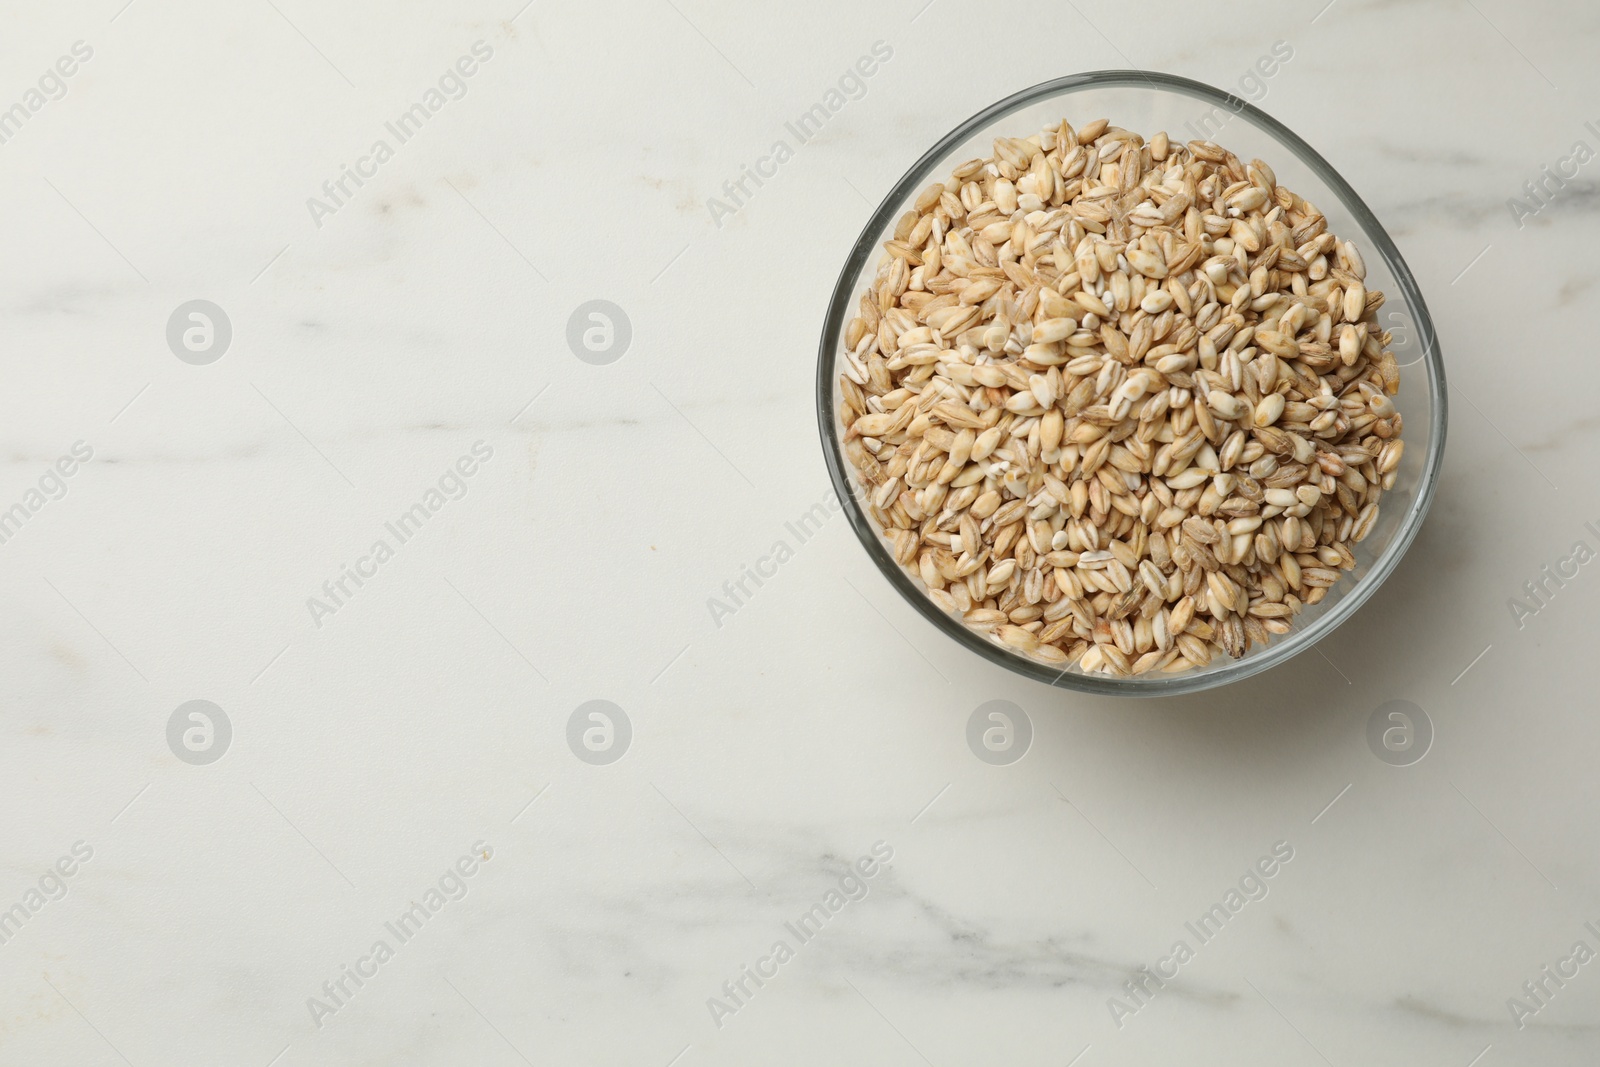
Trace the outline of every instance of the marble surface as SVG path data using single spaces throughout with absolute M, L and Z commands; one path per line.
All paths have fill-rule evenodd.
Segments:
M 12 8 L 0 47 L 0 172 L 5 390 L 0 401 L 4 713 L 0 720 L 0 1064 L 811 1064 L 1592 1065 L 1600 1054 L 1600 964 L 1573 958 L 1600 947 L 1594 631 L 1600 564 L 1584 564 L 1534 612 L 1508 604 L 1600 527 L 1594 455 L 1595 162 L 1561 162 L 1598 137 L 1600 12 L 1576 3 L 1338 1 L 1190 5 L 881 3 L 762 6 L 705 0 L 419 4 L 93 0 Z M 1418 543 L 1377 597 L 1314 652 L 1222 692 L 1139 704 L 1053 692 L 962 653 L 895 597 L 827 500 L 811 397 L 815 340 L 838 265 L 878 197 L 937 136 L 1001 95 L 1065 72 L 1137 65 L 1233 87 L 1278 40 L 1294 50 L 1259 101 L 1337 165 L 1391 229 L 1430 300 L 1449 367 L 1453 418 L 1442 488 Z M 1033 728 L 1025 758 L 996 767 L 968 750 L 968 718 L 993 699 L 1020 706 Z M 1368 720 L 1394 700 L 1433 727 L 1425 759 L 1392 767 L 1368 748 Z M 888 54 L 805 144 L 786 131 L 879 41 Z M 730 615 L 707 605 L 781 539 L 793 551 Z M 706 203 L 756 164 L 777 171 L 730 213 Z M 212 301 L 232 327 L 226 351 L 204 321 L 172 316 L 191 300 Z M 627 347 L 599 321 L 574 315 L 601 299 L 627 316 Z M 1522 190 L 1548 167 L 1576 174 L 1536 202 Z M 1207 937 L 1191 927 L 1220 902 L 1230 919 Z

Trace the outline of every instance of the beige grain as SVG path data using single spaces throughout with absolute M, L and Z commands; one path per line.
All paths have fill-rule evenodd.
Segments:
M 1377 317 L 1385 296 L 1370 288 L 1361 250 L 1329 233 L 1317 208 L 1283 187 L 1260 159 L 1245 163 L 1214 142 L 1140 138 L 1101 119 L 1075 129 L 1066 121 L 1030 138 L 998 138 L 989 157 L 970 161 L 923 191 L 897 223 L 839 353 L 841 442 L 896 561 L 920 580 L 930 598 L 1003 646 L 1051 665 L 1121 677 L 1202 669 L 1222 653 L 1237 658 L 1290 629 L 1302 607 L 1322 601 L 1358 563 L 1353 546 L 1369 536 L 1402 464 L 1399 369 Z

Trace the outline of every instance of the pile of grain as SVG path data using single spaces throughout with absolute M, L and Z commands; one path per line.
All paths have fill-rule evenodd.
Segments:
M 1402 455 L 1398 367 L 1375 317 L 1384 295 L 1367 289 L 1359 250 L 1335 237 L 1316 207 L 1282 187 L 1260 159 L 1247 165 L 1214 143 L 1149 140 L 1098 119 L 1077 130 L 1065 122 L 1026 139 L 996 139 L 992 158 L 970 161 L 925 191 L 899 221 L 845 335 L 839 407 L 843 442 L 869 512 L 897 559 L 941 606 L 1015 650 L 1047 662 L 1118 675 L 1193 670 L 1222 652 L 1235 657 L 1281 633 L 1357 563 L 1351 547 L 1369 534 Z

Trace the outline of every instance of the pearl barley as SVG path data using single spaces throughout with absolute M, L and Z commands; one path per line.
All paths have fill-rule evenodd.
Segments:
M 1355 246 L 1337 239 L 1316 207 L 1280 185 L 1264 162 L 1245 163 L 1214 143 L 1145 139 L 1098 119 L 1077 129 L 1065 122 L 1024 139 L 998 138 L 990 158 L 971 160 L 925 190 L 899 221 L 845 335 L 839 406 L 843 441 L 876 526 L 932 599 L 999 643 L 1044 662 L 1117 675 L 1195 670 L 1223 652 L 1236 658 L 1283 632 L 1357 563 L 1351 546 L 1371 532 L 1402 452 L 1398 368 L 1376 316 L 1384 294 L 1366 287 L 1366 266 Z

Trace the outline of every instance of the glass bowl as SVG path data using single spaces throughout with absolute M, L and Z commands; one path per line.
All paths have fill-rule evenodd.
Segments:
M 942 138 L 900 178 L 872 215 L 850 252 L 831 297 L 819 348 L 817 402 L 823 450 L 835 490 L 860 541 L 887 581 L 934 626 L 975 654 L 1027 677 L 1069 690 L 1121 696 L 1158 696 L 1198 691 L 1249 678 L 1314 646 L 1358 609 L 1394 569 L 1417 534 L 1435 492 L 1444 448 L 1447 411 L 1444 372 L 1431 318 L 1410 270 L 1377 218 L 1327 161 L 1285 126 L 1247 102 L 1203 83 L 1168 75 L 1135 71 L 1102 71 L 1070 76 L 1039 84 L 987 107 Z M 943 181 L 962 161 L 991 155 L 995 136 L 1027 137 L 1065 118 L 1079 126 L 1099 117 L 1149 138 L 1164 129 L 1174 141 L 1212 140 L 1244 159 L 1261 158 L 1273 168 L 1280 183 L 1319 207 L 1333 233 L 1358 245 L 1367 265 L 1367 288 L 1381 290 L 1388 299 L 1378 313 L 1380 324 L 1394 335 L 1391 347 L 1401 368 L 1401 389 L 1394 401 L 1403 418 L 1406 446 L 1395 485 L 1385 493 L 1378 520 L 1368 537 L 1354 547 L 1358 566 L 1345 572 L 1319 604 L 1307 606 L 1296 618 L 1293 630 L 1247 652 L 1240 660 L 1217 656 L 1206 667 L 1181 673 L 1118 677 L 1042 662 L 1015 651 L 949 613 L 927 596 L 919 579 L 898 565 L 863 504 L 864 492 L 842 449 L 836 413 L 843 330 L 872 278 L 883 243 L 892 238 L 895 223 L 931 181 Z

